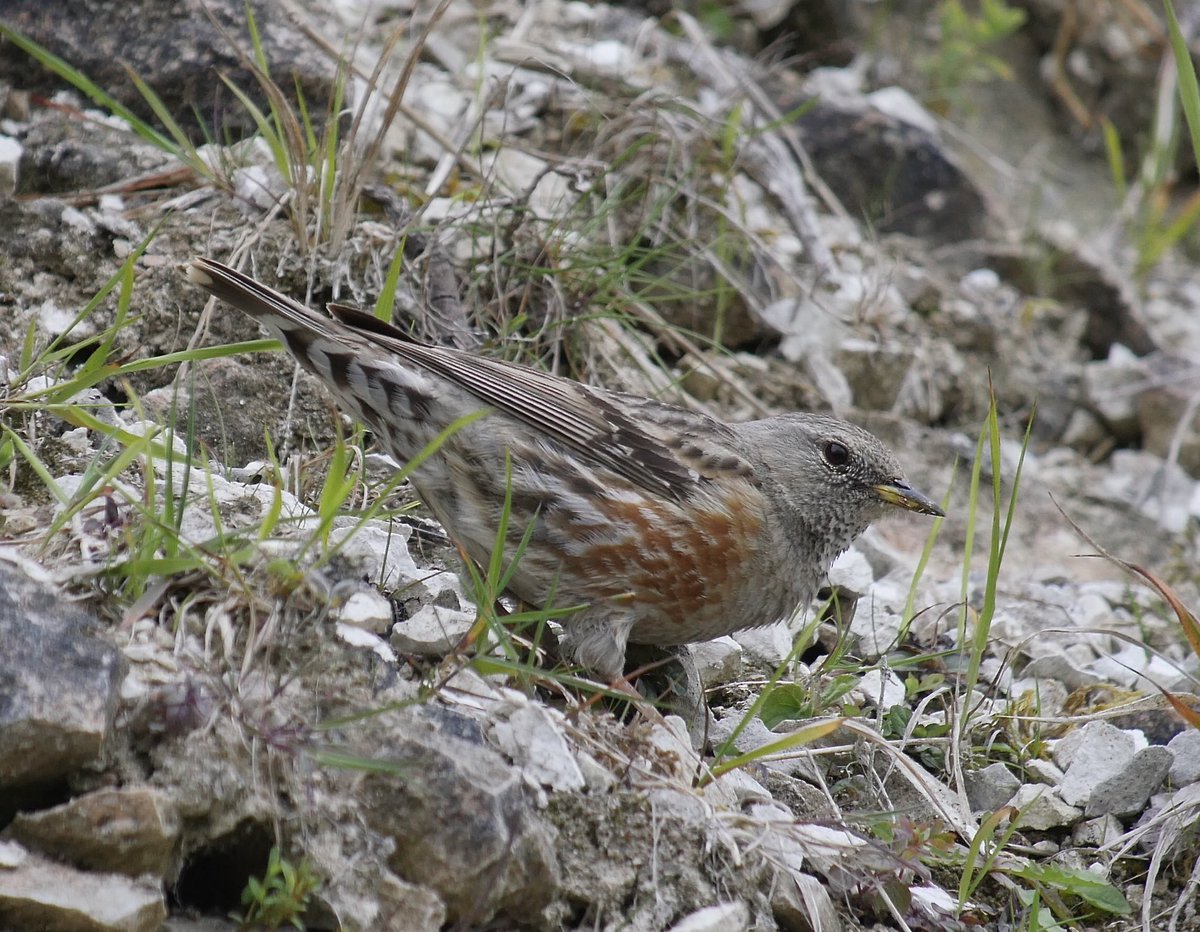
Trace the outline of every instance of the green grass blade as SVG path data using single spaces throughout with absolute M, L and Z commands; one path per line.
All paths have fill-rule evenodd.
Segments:
M 1178 75 L 1179 96 L 1189 129 L 1194 157 L 1200 163 L 1200 90 L 1187 41 L 1181 29 L 1171 0 L 1164 0 L 1168 32 Z

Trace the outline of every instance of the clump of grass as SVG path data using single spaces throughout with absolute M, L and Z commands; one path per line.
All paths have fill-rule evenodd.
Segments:
M 337 255 L 352 228 L 360 192 L 373 172 L 388 128 L 402 108 L 402 98 L 426 38 L 448 7 L 449 0 L 443 0 L 430 15 L 390 89 L 381 92 L 380 85 L 408 28 L 399 24 L 388 37 L 372 74 L 363 77 L 364 93 L 343 133 L 345 92 L 350 71 L 347 56 L 339 56 L 329 98 L 319 118 L 297 86 L 293 101 L 273 76 L 252 9 L 246 8 L 249 51 L 222 29 L 222 34 L 256 82 L 266 109 L 252 92 L 237 85 L 226 74 L 218 76 L 251 118 L 283 183 L 276 205 L 289 219 L 297 246 L 304 255 L 322 245 Z M 230 196 L 238 192 L 235 150 L 199 146 L 157 93 L 131 68 L 128 76 L 161 126 L 143 119 L 78 69 L 1 21 L 0 38 L 6 39 L 103 108 L 127 122 L 134 133 Z M 383 94 L 382 118 L 372 121 L 375 94 Z M 220 134 L 201 124 L 202 136 L 211 141 Z

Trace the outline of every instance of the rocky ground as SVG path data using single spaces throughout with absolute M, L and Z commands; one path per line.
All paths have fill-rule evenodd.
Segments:
M 1200 290 L 1190 232 L 1196 166 L 1178 113 L 1162 11 L 1135 0 L 991 4 L 955 20 L 956 3 L 703 5 L 681 9 L 570 3 L 285 7 L 251 4 L 272 83 L 256 65 L 243 5 L 78 3 L 68 18 L 31 1 L 6 4 L 0 23 L 47 46 L 129 110 L 121 120 L 36 64 L 9 32 L 0 46 L 0 256 L 0 927 L 71 929 L 190 929 L 288 925 L 356 929 L 1197 929 L 1198 703 L 1196 530 L 1200 517 Z M 259 338 L 251 324 L 185 283 L 181 265 L 194 254 L 240 263 L 296 297 L 371 305 L 397 271 L 396 318 L 424 335 L 738 420 L 793 409 L 830 410 L 879 432 L 949 515 L 937 528 L 907 517 L 876 526 L 833 567 L 836 604 L 777 626 L 694 646 L 678 667 L 698 684 L 662 723 L 597 701 L 596 689 L 477 629 L 497 594 L 458 578 L 458 555 L 371 444 L 284 355 L 206 349 Z M 121 62 L 156 90 L 157 114 Z M 1198 11 L 1177 3 L 1185 32 Z

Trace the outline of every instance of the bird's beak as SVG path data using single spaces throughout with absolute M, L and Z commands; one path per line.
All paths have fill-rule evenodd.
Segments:
M 878 498 L 887 503 L 912 512 L 940 517 L 945 517 L 945 512 L 931 498 L 898 481 L 890 483 L 882 483 L 872 486 L 872 490 Z

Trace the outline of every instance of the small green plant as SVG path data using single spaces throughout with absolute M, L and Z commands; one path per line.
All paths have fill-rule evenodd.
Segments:
M 321 881 L 306 857 L 295 865 L 283 857 L 277 845 L 270 850 L 266 871 L 262 878 L 250 877 L 240 899 L 245 910 L 242 914 L 232 913 L 230 917 L 243 929 L 278 929 L 288 925 L 301 931 L 305 928 L 302 918 L 312 896 L 321 889 Z
M 1010 6 L 1003 0 L 981 0 L 977 16 L 968 12 L 961 0 L 943 0 L 937 5 L 940 39 L 935 52 L 920 59 L 919 64 L 929 83 L 930 89 L 928 104 L 936 111 L 945 114 L 957 103 L 965 86 L 994 79 L 1011 80 L 1012 72 L 1008 64 L 989 49 L 1021 28 L 1027 16 L 1024 10 Z

